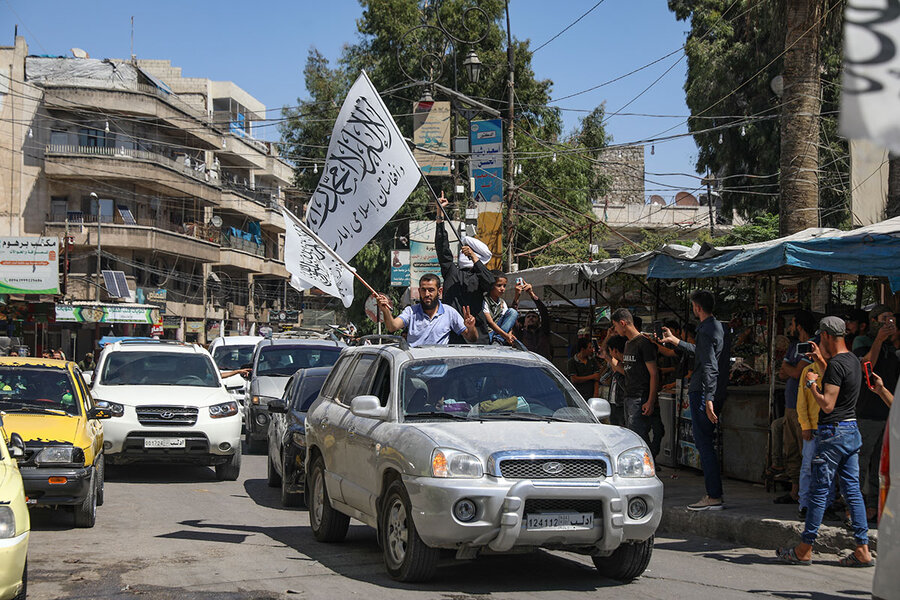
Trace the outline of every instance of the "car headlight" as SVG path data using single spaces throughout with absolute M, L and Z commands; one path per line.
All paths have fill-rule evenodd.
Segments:
M 124 405 L 114 402 L 103 400 L 95 400 L 95 404 L 97 408 L 103 408 L 110 411 L 112 417 L 122 417 L 124 414 Z
M 210 406 L 209 411 L 211 418 L 222 418 L 232 416 L 238 413 L 238 407 L 237 403 L 233 401 L 232 401 Z
M 450 449 L 438 448 L 434 450 L 432 457 L 432 474 L 434 477 L 449 478 L 479 478 L 483 476 L 484 472 L 483 465 L 480 459 L 468 453 Z
M 15 516 L 10 506 L 0 506 L 0 539 L 7 539 L 15 536 L 16 530 Z
M 622 477 L 651 477 L 655 476 L 655 467 L 652 455 L 646 447 L 639 447 L 627 450 L 619 455 L 617 459 L 617 467 L 618 475 Z
M 42 449 L 35 457 L 35 462 L 38 466 L 50 464 L 84 464 L 84 453 L 82 449 L 71 446 L 55 446 Z

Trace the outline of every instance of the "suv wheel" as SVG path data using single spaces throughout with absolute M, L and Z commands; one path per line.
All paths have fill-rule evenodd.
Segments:
M 429 580 L 434 574 L 440 553 L 438 549 L 427 546 L 418 535 L 412 517 L 409 499 L 404 487 L 400 481 L 394 481 L 388 488 L 381 506 L 381 512 L 379 522 L 379 531 L 382 538 L 383 553 L 386 569 L 391 577 L 401 582 L 419 582 Z
M 215 471 L 217 480 L 222 481 L 236 481 L 239 476 L 241 468 L 242 456 L 239 448 L 236 448 L 234 453 L 229 458 L 227 462 L 215 465 Z
M 305 499 L 304 494 L 289 491 L 290 483 L 296 479 L 295 466 L 293 472 L 286 457 L 282 461 L 283 469 L 282 468 L 281 488 L 281 504 L 285 507 L 302 507 L 305 503 Z
M 267 483 L 269 487 L 276 488 L 282 485 L 282 476 L 278 474 L 273 461 L 271 455 L 267 455 Z
M 316 539 L 321 542 L 340 542 L 345 538 L 349 527 L 349 517 L 331 507 L 326 486 L 324 462 L 321 456 L 316 458 L 312 465 L 309 476 L 309 484 L 310 496 L 307 500 L 309 511 L 310 526 Z
M 605 557 L 594 556 L 592 559 L 598 572 L 605 577 L 619 581 L 628 582 L 638 577 L 646 570 L 651 558 L 654 540 L 652 536 L 647 540 L 640 542 L 624 543 L 609 556 Z
M 82 503 L 74 506 L 74 523 L 77 528 L 90 528 L 94 527 L 96 519 L 97 497 L 97 488 L 98 486 L 96 469 L 92 469 L 91 473 L 88 493 Z

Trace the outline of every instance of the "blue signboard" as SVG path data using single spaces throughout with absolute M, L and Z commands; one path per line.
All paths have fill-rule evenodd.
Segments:
M 481 121 L 473 121 L 470 126 L 471 175 L 475 180 L 475 185 L 473 195 L 476 201 L 500 202 L 503 198 L 503 163 L 502 140 L 502 121 L 498 119 Z
M 410 250 L 392 250 L 391 255 L 391 287 L 409 287 L 410 283 Z

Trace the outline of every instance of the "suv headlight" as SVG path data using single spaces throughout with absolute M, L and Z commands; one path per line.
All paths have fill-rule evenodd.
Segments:
M 51 464 L 84 464 L 84 453 L 82 449 L 71 446 L 56 446 L 42 449 L 35 458 L 35 463 L 39 466 Z
M 10 506 L 0 506 L 0 539 L 7 539 L 15 536 L 16 530 L 15 516 Z
M 617 459 L 617 467 L 618 475 L 622 477 L 653 477 L 655 474 L 655 467 L 654 462 L 649 450 L 645 447 L 640 447 L 627 450 L 619 455 Z
M 438 448 L 433 451 L 432 460 L 432 474 L 434 477 L 449 478 L 479 478 L 483 476 L 484 472 L 483 465 L 480 459 L 473 455 L 460 451 L 449 449 Z
M 210 406 L 209 411 L 211 418 L 222 418 L 232 416 L 238 413 L 238 407 L 237 403 L 233 401 L 232 401 Z
M 124 414 L 124 405 L 114 402 L 102 400 L 95 400 L 96 407 L 106 409 L 110 411 L 112 417 L 122 417 Z

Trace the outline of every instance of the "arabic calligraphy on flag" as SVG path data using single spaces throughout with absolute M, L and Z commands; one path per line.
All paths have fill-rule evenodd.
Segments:
M 285 240 L 284 255 L 285 267 L 291 275 L 290 285 L 299 291 L 316 288 L 329 295 L 340 299 L 345 307 L 349 308 L 353 300 L 353 273 L 320 239 L 286 209 L 282 209 L 285 222 Z
M 309 203 L 305 222 L 312 231 L 345 260 L 351 260 L 377 233 L 399 209 L 419 182 L 420 176 L 418 165 L 383 101 L 366 74 L 362 72 L 352 87 L 341 109 L 333 130 L 322 175 Z

